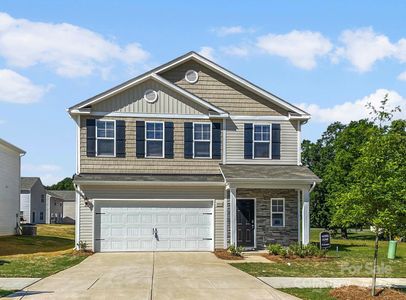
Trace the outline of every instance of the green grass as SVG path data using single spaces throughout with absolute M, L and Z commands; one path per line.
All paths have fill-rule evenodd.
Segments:
M 323 277 L 368 277 L 372 275 L 373 247 L 373 234 L 366 230 L 362 232 L 350 232 L 348 241 L 338 238 L 332 240 L 332 247 L 327 253 L 328 259 L 324 261 L 304 260 L 288 260 L 271 264 L 263 263 L 248 263 L 234 264 L 232 265 L 256 277 L 263 276 L 288 276 Z M 391 260 L 386 258 L 387 254 L 388 242 L 384 241 L 380 241 L 379 249 L 378 268 L 378 277 L 406 277 L 406 243 L 399 243 L 397 251 L 397 259 Z M 321 229 L 312 229 L 311 234 L 311 240 L 316 243 Z M 338 246 L 338 252 L 335 251 Z
M 317 289 L 309 288 L 286 288 L 282 289 L 278 289 L 284 292 L 295 296 L 300 298 L 304 300 L 334 300 L 337 299 L 329 295 L 330 290 L 332 289 L 328 288 L 321 288 Z
M 3 297 L 13 293 L 17 291 L 13 290 L 4 290 L 0 289 L 0 297 Z
M 37 236 L 12 236 L 0 237 L 0 277 L 38 277 L 42 278 L 53 274 L 77 264 L 85 259 L 88 255 L 79 254 L 73 250 L 74 246 L 74 225 L 65 225 L 53 224 L 51 225 L 38 225 L 38 229 Z

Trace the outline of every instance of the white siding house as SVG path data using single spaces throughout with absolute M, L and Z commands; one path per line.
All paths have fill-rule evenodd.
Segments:
M 26 153 L 24 151 L 5 141 L 0 138 L 0 212 L 0 235 L 12 235 L 16 233 L 16 228 L 18 224 L 19 220 L 20 203 L 19 199 L 20 191 L 20 157 Z

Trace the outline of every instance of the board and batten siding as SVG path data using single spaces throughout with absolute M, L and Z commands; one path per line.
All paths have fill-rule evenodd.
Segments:
M 293 123 L 289 121 L 237 121 L 227 120 L 227 137 L 226 158 L 227 164 L 237 164 L 241 163 L 258 164 L 297 165 L 298 149 L 298 143 L 297 122 Z M 276 160 L 268 159 L 244 159 L 244 123 L 263 124 L 269 124 L 276 123 L 281 125 L 281 158 Z
M 101 102 L 97 103 L 92 106 L 92 111 L 103 112 L 129 113 L 158 114 L 176 114 L 199 115 L 206 114 L 208 113 L 207 109 L 174 91 L 164 86 L 158 82 L 150 79 L 145 82 L 141 83 L 118 94 L 112 96 L 108 99 Z M 155 90 L 158 94 L 158 98 L 155 102 L 150 103 L 144 99 L 144 92 L 150 89 Z
M 81 158 L 80 173 L 136 173 L 149 174 L 153 173 L 158 174 L 220 174 L 219 165 L 220 159 L 184 159 L 184 122 L 207 122 L 210 120 L 198 119 L 145 119 L 116 117 L 118 118 L 105 117 L 102 119 L 113 119 L 125 120 L 126 125 L 126 141 L 125 145 L 126 149 L 126 155 L 124 158 L 116 157 L 87 157 L 86 150 L 86 118 L 82 116 L 81 123 L 80 152 Z M 136 158 L 136 121 L 146 121 L 170 121 L 174 123 L 174 159 L 158 158 Z
M 20 202 L 19 204 L 20 194 L 20 154 L 14 151 L 8 149 L 2 145 L 0 145 L 0 220 L 0 235 L 11 235 L 15 234 L 15 229 L 18 221 Z
M 230 80 L 195 61 L 188 61 L 160 75 L 173 83 L 199 97 L 228 112 L 233 115 L 249 115 L 254 116 L 263 115 L 281 116 L 279 115 L 287 116 L 288 112 L 268 100 L 263 98 Z M 185 73 L 189 70 L 194 70 L 199 73 L 199 78 L 197 82 L 193 84 L 189 83 L 185 80 Z
M 126 186 L 117 186 L 113 187 L 101 186 L 86 186 L 82 185 L 81 188 L 89 199 L 114 199 L 118 200 L 122 199 L 147 200 L 152 200 L 156 199 L 165 200 L 214 200 L 214 242 L 215 248 L 223 248 L 224 244 L 224 186 L 212 187 L 196 187 L 174 186 L 160 186 L 148 187 L 146 186 L 137 188 Z M 80 200 L 80 240 L 86 242 L 89 249 L 93 249 L 93 233 L 94 229 L 93 222 L 93 211 L 84 205 L 84 199 Z

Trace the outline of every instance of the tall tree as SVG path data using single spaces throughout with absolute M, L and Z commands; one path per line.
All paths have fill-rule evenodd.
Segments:
M 74 188 L 72 178 L 68 177 L 65 178 L 59 182 L 53 185 L 47 187 L 48 190 L 74 190 Z

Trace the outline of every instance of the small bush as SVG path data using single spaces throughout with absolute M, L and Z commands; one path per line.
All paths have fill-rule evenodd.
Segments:
M 77 245 L 79 249 L 79 251 L 81 251 L 86 252 L 87 250 L 87 243 L 84 241 L 79 241 Z
M 298 244 L 291 244 L 288 248 L 288 255 L 294 256 L 298 256 L 302 258 L 307 257 L 324 257 L 327 251 L 319 249 L 316 245 L 312 244 L 310 244 L 303 246 L 297 243 Z
M 237 256 L 242 256 L 242 252 L 244 251 L 244 247 L 240 246 L 236 247 L 235 245 L 230 245 L 227 250 L 232 254 L 230 255 Z
M 268 253 L 274 255 L 280 255 L 285 256 L 286 254 L 286 248 L 284 248 L 281 244 L 275 243 L 276 244 L 271 244 L 267 245 L 266 250 L 267 248 Z

